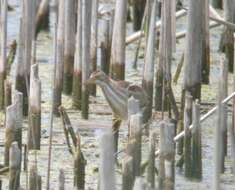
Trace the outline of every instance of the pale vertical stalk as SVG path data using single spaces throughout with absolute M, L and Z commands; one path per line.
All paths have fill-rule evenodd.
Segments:
M 155 0 L 152 7 L 150 24 L 149 31 L 149 33 L 146 52 L 145 59 L 144 72 L 143 76 L 142 85 L 145 90 L 146 91 L 149 98 L 149 103 L 145 112 L 144 113 L 144 124 L 150 117 L 151 119 L 152 114 L 153 94 L 153 89 L 154 71 L 154 67 L 155 43 L 155 25 L 157 13 L 157 1 Z
M 57 56 L 56 61 L 56 65 L 55 84 L 55 88 L 54 107 L 54 113 L 58 115 L 59 114 L 58 109 L 62 102 L 62 92 L 63 82 L 63 78 L 64 56 L 64 16 L 65 12 L 64 8 L 65 0 L 60 0 L 59 5 L 58 25 L 57 31 L 58 31 L 57 39 L 56 56 Z
M 82 73 L 82 11 L 83 13 L 82 6 L 82 0 L 78 0 L 77 13 L 77 26 L 76 41 L 75 56 L 74 60 L 75 60 L 74 64 L 73 83 L 73 93 L 72 91 L 73 97 L 73 107 L 77 109 L 81 109 L 81 99 Z
M 127 0 L 118 0 L 116 1 L 115 12 L 114 22 L 113 33 L 112 41 L 111 56 L 111 77 L 115 79 L 124 80 L 125 76 L 125 44 L 126 30 L 126 26 L 127 6 Z
M 65 30 L 64 35 L 65 33 L 64 42 L 64 71 L 63 88 L 63 92 L 68 95 L 72 93 L 73 79 L 74 56 L 75 50 L 75 41 L 76 23 L 76 5 L 75 7 L 76 1 L 74 0 L 68 0 L 66 1 L 65 2 L 65 23 L 64 28 L 65 26 Z
M 0 110 L 4 109 L 4 81 L 6 78 L 6 58 L 7 34 L 7 0 L 2 0 L 0 9 L 1 7 L 0 14 L 1 12 L 0 23 Z
M 52 147 L 53 131 L 53 120 L 54 106 L 55 90 L 56 76 L 56 72 L 57 54 L 57 23 L 55 23 L 54 28 L 55 32 L 54 30 L 53 50 L 53 64 L 54 64 L 52 80 L 51 104 L 50 117 L 50 130 L 49 143 L 48 154 L 47 179 L 46 190 L 49 190 L 50 188 L 50 182 L 51 158 Z
M 82 32 L 82 116 L 84 119 L 88 119 L 89 103 L 89 93 L 87 87 L 88 86 L 84 83 L 89 77 L 91 65 L 90 52 L 90 46 L 91 26 L 91 14 L 92 4 L 92 0 L 82 0 L 83 14 L 82 27 L 83 25 Z
M 92 5 L 92 10 L 91 27 L 91 60 L 91 68 L 92 72 L 97 70 L 97 44 L 98 20 L 98 12 L 99 0 L 93 0 Z M 94 84 L 95 85 L 91 85 L 91 95 L 95 96 L 96 94 L 96 85 Z

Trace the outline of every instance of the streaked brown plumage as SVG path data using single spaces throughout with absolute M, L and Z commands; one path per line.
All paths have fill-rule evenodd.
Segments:
M 139 100 L 141 111 L 144 112 L 145 108 L 147 105 L 148 101 L 148 97 L 146 93 L 140 86 L 134 85 L 126 81 L 116 81 L 107 76 L 104 72 L 100 71 L 96 71 L 91 74 L 89 79 L 86 82 L 86 84 L 96 84 L 101 88 L 106 100 L 111 108 L 113 112 L 114 116 L 113 128 L 115 139 L 115 152 L 117 151 L 118 137 L 118 130 L 120 126 L 122 120 L 127 120 L 128 118 L 128 101 L 129 97 L 133 96 L 135 99 Z

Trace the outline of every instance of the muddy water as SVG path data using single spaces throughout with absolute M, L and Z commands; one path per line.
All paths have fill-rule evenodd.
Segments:
M 67 96 L 63 96 L 63 104 L 67 109 L 74 128 L 80 131 L 82 138 L 82 148 L 87 161 L 86 172 L 86 189 L 97 189 L 97 184 L 98 174 L 97 170 L 99 162 L 98 136 L 106 128 L 111 127 L 111 111 L 104 99 L 99 88 L 97 98 L 90 97 L 91 103 L 89 121 L 85 121 L 81 119 L 80 112 L 71 108 L 71 98 Z M 42 150 L 37 152 L 38 172 L 42 175 L 43 187 L 45 189 L 46 179 L 46 170 L 47 166 L 49 114 L 50 109 L 52 76 L 51 75 L 53 67 L 52 62 L 52 38 L 51 33 L 41 32 L 37 42 L 37 60 L 39 67 L 40 77 L 42 81 Z M 203 180 L 200 182 L 194 182 L 184 179 L 182 171 L 176 169 L 176 189 L 212 189 L 213 169 L 213 153 L 214 149 L 213 128 L 216 123 L 216 118 L 213 116 L 202 123 L 203 131 L 202 135 L 203 155 Z M 62 124 L 60 118 L 55 118 L 54 124 L 52 158 L 51 185 L 51 189 L 56 189 L 59 170 L 64 168 L 66 180 L 66 189 L 72 189 L 73 183 L 73 159 L 68 151 L 66 146 L 62 128 Z M 211 29 L 211 82 L 209 86 L 203 86 L 202 93 L 202 101 L 214 102 L 216 98 L 217 82 L 219 70 L 219 59 L 218 46 L 219 38 L 222 28 Z M 140 84 L 143 61 L 140 57 L 138 64 L 138 70 L 133 70 L 131 66 L 134 59 L 134 51 L 136 48 L 136 44 L 132 44 L 127 47 L 127 54 L 126 59 L 127 69 L 126 76 L 127 80 Z M 8 43 L 17 38 L 20 13 L 19 1 L 13 0 L 8 1 L 14 7 L 14 11 L 9 12 L 8 37 Z M 222 182 L 223 189 L 235 189 L 235 180 L 231 173 L 230 161 L 231 155 L 229 149 L 226 161 L 226 172 L 222 176 Z M 174 74 L 176 66 L 183 51 L 185 40 L 180 40 L 177 44 L 177 50 L 174 56 L 172 69 Z M 121 143 L 120 148 L 125 147 L 127 136 L 127 128 L 124 122 L 120 132 L 120 139 Z M 182 75 L 178 84 L 173 86 L 177 100 L 180 100 L 181 82 Z M 2 145 L 4 141 L 4 128 L 0 126 L 0 155 L 4 152 Z M 145 136 L 143 139 L 143 160 L 145 160 L 148 149 L 148 141 Z M 185 18 L 181 18 L 177 24 L 177 30 L 180 31 L 185 27 Z M 117 167 L 117 178 L 116 183 L 119 190 L 121 182 L 120 175 L 120 169 Z M 26 142 L 27 123 L 25 120 L 24 127 L 24 142 Z M 22 186 L 25 187 L 26 179 L 24 171 L 22 174 Z M 29 161 L 33 163 L 35 152 L 30 152 Z M 5 178 L 3 185 L 7 190 L 7 176 L 1 176 Z M 112 3 L 102 3 L 107 7 L 112 6 Z M 131 33 L 131 25 L 128 23 L 128 33 Z M 1 126 L 4 120 L 2 113 L 0 118 Z M 232 85 L 232 76 L 230 76 L 230 93 Z M 156 121 L 153 121 L 152 128 L 156 128 Z M 0 163 L 3 163 L 3 156 L 0 157 Z M 230 116 L 227 123 L 231 124 L 231 118 Z M 120 161 L 124 154 L 119 154 Z M 139 54 L 143 55 L 143 48 Z M 14 74 L 14 65 L 11 78 Z

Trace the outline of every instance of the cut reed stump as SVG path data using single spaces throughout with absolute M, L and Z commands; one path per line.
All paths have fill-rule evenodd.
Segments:
M 93 72 L 97 70 L 97 47 L 98 39 L 97 41 L 98 29 L 98 14 L 99 0 L 93 0 L 92 5 L 92 10 L 91 27 L 91 45 L 90 49 L 91 63 L 91 72 Z M 94 84 L 93 83 L 90 87 L 90 92 L 92 96 L 96 96 L 96 85 Z
M 141 24 L 144 13 L 145 6 L 146 2 L 146 0 L 138 0 L 134 2 L 133 5 L 133 30 L 136 31 L 141 29 Z
M 228 95 L 228 59 L 224 58 L 226 57 L 222 55 L 221 57 L 220 64 L 220 74 L 219 78 L 221 83 L 222 83 L 220 87 L 221 87 L 221 93 L 222 99 L 225 99 Z M 223 153 L 222 158 L 223 156 L 222 160 L 224 161 L 227 154 L 227 141 L 228 143 L 227 137 L 228 139 L 227 130 L 228 127 L 227 122 L 228 118 L 227 113 L 227 108 L 225 104 L 223 107 L 223 113 L 221 121 L 222 139 L 223 148 L 222 149 Z M 224 168 L 221 168 L 221 171 L 224 172 Z
M 99 142 L 100 152 L 100 156 L 99 175 L 99 179 L 100 185 L 99 189 L 102 190 L 114 190 L 116 189 L 115 184 L 115 172 L 114 165 L 115 161 L 114 156 L 114 141 L 112 131 L 109 129 L 106 130 L 100 137 Z
M 156 187 L 155 186 L 155 157 L 156 141 L 157 135 L 155 131 L 153 131 L 150 135 L 149 152 L 148 160 L 147 175 L 147 180 L 151 187 L 152 188 Z
M 77 27 L 75 51 L 74 64 L 73 83 L 72 95 L 73 103 L 73 107 L 76 109 L 81 109 L 81 100 L 82 94 L 81 96 L 82 80 L 82 17 L 83 11 L 82 6 L 82 2 L 83 1 L 79 0 L 77 6 Z
M 192 123 L 193 127 L 192 132 L 192 178 L 200 180 L 202 179 L 202 154 L 201 139 L 201 135 L 200 116 L 200 105 L 197 99 L 193 104 L 193 112 L 192 117 L 193 121 Z
M 59 3 L 59 11 L 58 20 L 57 31 L 57 35 L 56 58 L 56 66 L 55 81 L 54 104 L 54 114 L 58 115 L 59 114 L 58 107 L 61 105 L 62 101 L 62 96 L 63 80 L 64 54 L 64 27 L 65 19 L 64 17 L 65 13 L 65 9 L 64 4 L 65 6 L 65 0 L 61 0 Z
M 125 78 L 125 46 L 126 28 L 127 8 L 127 1 L 125 0 L 118 0 L 116 1 L 115 12 L 114 22 L 113 31 L 112 43 L 111 52 L 111 72 L 110 74 L 113 79 L 120 80 L 124 80 Z
M 214 168 L 213 175 L 214 173 L 213 180 L 213 189 L 217 190 L 221 189 L 220 184 L 220 175 L 222 170 L 220 169 L 223 169 L 224 165 L 222 157 L 223 148 L 222 141 L 222 129 L 221 123 L 223 115 L 223 107 L 221 90 L 222 86 L 221 87 L 222 83 L 220 80 L 218 83 L 219 85 L 217 99 L 218 102 L 217 107 L 217 124 L 214 130 L 214 136 L 215 134 L 214 141 L 215 145 L 214 154 Z
M 21 156 L 21 152 L 18 146 L 18 143 L 16 142 L 12 142 L 10 149 L 10 159 L 9 168 L 10 166 L 9 175 L 9 190 L 18 190 L 20 187 L 20 174 Z
M 28 136 L 28 140 L 27 144 L 28 146 L 28 150 L 35 149 L 40 150 L 41 129 L 41 82 L 38 75 L 38 64 L 35 64 L 31 66 L 31 74 L 30 87 L 29 106 L 29 123 Z
M 84 82 L 89 78 L 91 65 L 90 62 L 91 62 L 90 51 L 90 46 L 91 26 L 92 6 L 92 1 L 90 0 L 82 0 L 82 6 L 83 10 L 82 19 L 82 106 L 82 118 L 84 119 L 88 119 L 89 105 L 89 92 L 87 88 L 89 88 L 85 84 Z
M 153 95 L 153 91 L 154 71 L 154 67 L 155 57 L 154 59 L 155 51 L 155 38 L 156 34 L 155 33 L 155 25 L 157 13 L 157 0 L 154 0 L 154 1 L 151 12 L 151 17 L 149 29 L 147 46 L 145 58 L 144 71 L 142 82 L 143 89 L 145 90 L 148 96 L 149 100 L 149 101 L 143 115 L 143 122 L 145 123 L 152 117 L 152 113 Z
M 67 0 L 69 1 L 65 1 L 65 19 L 64 28 L 65 26 L 64 33 L 65 34 L 64 41 L 64 68 L 63 87 L 63 92 L 68 95 L 70 95 L 72 92 L 73 81 L 74 63 L 75 43 L 76 23 L 76 1 L 74 0 Z
M 140 169 L 141 163 L 141 143 L 142 137 L 141 139 L 142 133 L 142 118 L 141 114 L 133 114 L 135 115 L 131 115 L 130 120 L 130 139 L 135 141 L 135 144 L 133 156 L 134 160 L 133 159 L 134 165 L 134 175 L 136 176 L 140 176 L 141 174 L 141 167 Z
M 6 112 L 5 132 L 5 141 L 4 160 L 4 164 L 5 166 L 9 166 L 9 152 L 12 142 L 16 141 L 18 143 L 18 147 L 21 147 L 22 137 L 22 128 L 19 128 L 21 127 L 17 125 L 17 105 L 15 104 L 12 105 L 7 107 Z
M 6 78 L 6 69 L 7 65 L 6 61 L 7 61 L 6 57 L 7 47 L 6 49 L 7 43 L 7 0 L 3 0 L 1 3 L 1 12 L 0 21 L 1 19 L 0 28 L 0 39 L 1 37 L 0 44 L 0 110 L 3 110 L 4 108 L 4 82 Z
M 171 190 L 174 189 L 174 179 L 175 175 L 174 168 L 175 146 L 174 142 L 175 130 L 175 124 L 169 121 L 163 121 L 159 124 L 160 126 L 160 140 L 159 165 L 158 188 L 161 189 Z
M 122 166 L 122 190 L 131 190 L 133 189 L 134 179 L 134 170 L 133 165 L 134 167 L 133 161 L 133 157 L 129 156 L 127 156 L 123 159 Z
M 191 157 L 192 153 L 191 148 L 191 133 L 189 129 L 190 124 L 191 126 L 192 120 L 192 108 L 193 98 L 190 94 L 186 93 L 185 100 L 184 117 L 184 134 L 185 132 L 184 141 L 184 173 L 185 177 L 191 178 L 192 176 L 192 168 L 191 168 L 193 163 L 192 162 Z
M 234 58 L 234 43 L 233 30 L 229 29 L 229 27 L 225 27 L 223 33 L 221 37 L 220 46 L 220 50 L 226 54 L 226 58 L 228 59 L 229 71 L 230 72 L 234 71 L 233 70 Z M 224 1 L 225 21 L 233 23 L 235 23 L 235 16 L 234 18 L 235 12 L 235 5 L 233 0 L 224 0 Z

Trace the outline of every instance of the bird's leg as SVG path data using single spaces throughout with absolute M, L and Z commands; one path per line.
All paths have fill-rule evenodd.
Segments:
M 121 124 L 121 120 L 117 118 L 114 116 L 113 118 L 113 122 L 112 127 L 114 138 L 114 152 L 116 153 L 118 150 L 118 140 L 119 132 L 119 128 Z

